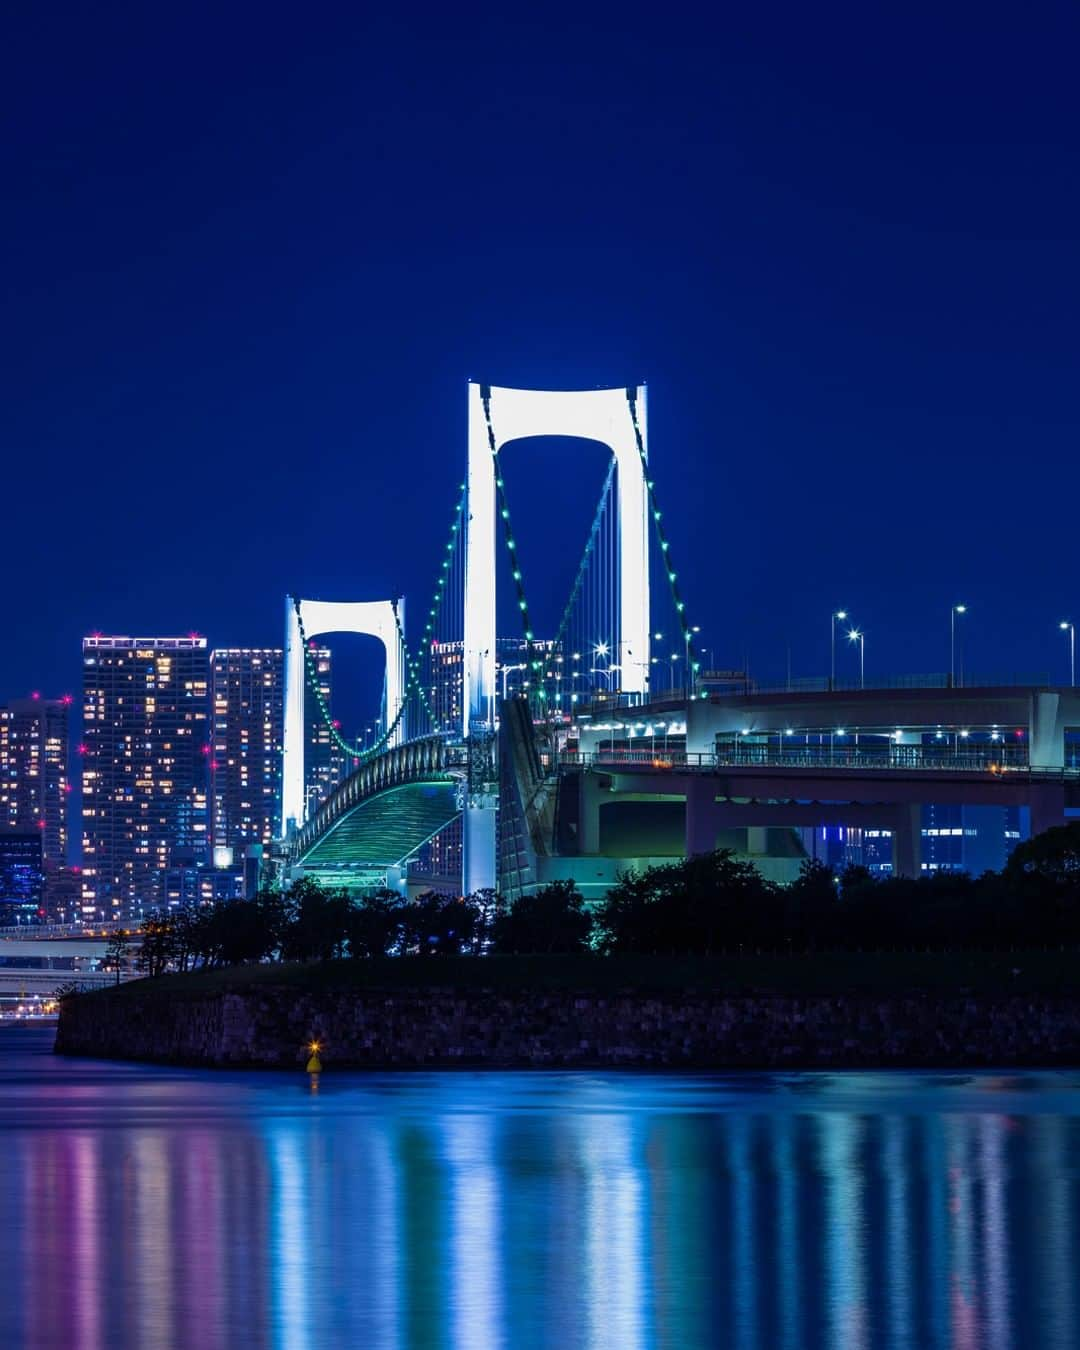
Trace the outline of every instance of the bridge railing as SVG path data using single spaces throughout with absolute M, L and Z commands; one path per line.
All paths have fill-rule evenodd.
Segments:
M 718 746 L 713 758 L 720 765 L 763 765 L 787 767 L 843 767 L 957 771 L 984 770 L 993 767 L 1001 769 L 1026 769 L 1028 765 L 1028 747 L 999 742 L 961 748 L 946 742 L 939 745 L 908 745 L 892 743 L 861 744 L 826 742 L 819 744 L 797 744 L 781 747 L 760 743 L 747 743 Z
M 626 765 L 659 768 L 711 768 L 716 766 L 716 757 L 712 754 L 681 751 L 665 751 L 658 747 L 654 750 L 647 749 L 635 750 L 615 748 L 586 752 L 562 752 L 557 759 L 561 767 L 596 767 Z
M 58 924 L 24 924 L 0 927 L 0 939 L 31 939 L 77 937 L 81 938 L 108 937 L 118 932 L 135 935 L 139 932 L 139 922 L 101 921 L 97 922 Z
M 950 746 L 871 746 L 803 745 L 781 748 L 764 744 L 750 743 L 742 745 L 721 746 L 712 752 L 690 752 L 657 748 L 629 749 L 617 745 L 588 752 L 563 752 L 559 757 L 560 766 L 597 768 L 626 766 L 662 769 L 715 769 L 727 767 L 763 767 L 812 770 L 843 769 L 903 771 L 1020 773 L 1054 777 L 1080 777 L 1080 767 L 1068 766 L 1062 769 L 1031 768 L 1026 747 L 998 744 L 958 750 Z
M 467 768 L 467 751 L 465 747 L 449 743 L 444 736 L 430 736 L 401 744 L 368 761 L 342 782 L 288 843 L 287 852 L 296 859 L 306 854 L 339 819 L 365 799 L 385 790 L 433 776 L 450 776 Z
M 999 688 L 1045 688 L 1051 686 L 1049 672 L 997 672 L 988 674 L 980 673 L 954 678 L 947 673 L 937 673 L 868 677 L 864 683 L 857 680 L 822 677 L 800 677 L 781 683 L 764 684 L 751 680 L 741 684 L 731 682 L 715 687 L 707 680 L 699 682 L 697 688 L 712 698 L 744 697 L 749 694 L 798 694 L 839 693 L 852 694 L 912 690 L 964 690 Z

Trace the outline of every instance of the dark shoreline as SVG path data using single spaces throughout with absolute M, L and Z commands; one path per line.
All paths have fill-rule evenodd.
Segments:
M 553 1068 L 679 1070 L 987 1069 L 1080 1067 L 1080 1001 L 1077 953 L 986 954 L 969 960 L 948 954 L 836 955 L 826 957 L 664 958 L 478 958 L 345 962 L 299 967 L 268 966 L 141 981 L 64 1000 L 55 1049 L 62 1054 L 222 1068 L 303 1068 L 311 1037 L 323 1041 L 325 1069 Z M 770 988 L 756 983 L 768 972 Z

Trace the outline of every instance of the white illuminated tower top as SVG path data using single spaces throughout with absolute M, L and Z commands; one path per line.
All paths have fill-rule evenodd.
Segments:
M 639 450 L 626 387 L 573 391 L 539 391 L 490 387 L 490 414 L 497 450 L 510 441 L 537 436 L 559 436 L 593 440 L 609 447 L 617 463 L 617 525 L 620 572 L 620 639 L 618 656 L 622 689 L 633 694 L 646 691 L 650 656 L 648 528 L 648 496 L 643 455 Z M 496 465 L 489 441 L 481 384 L 470 382 L 468 397 L 468 510 L 466 544 L 465 609 L 464 732 L 468 737 L 471 725 L 493 723 L 496 691 Z M 635 388 L 637 421 L 647 456 L 645 388 Z

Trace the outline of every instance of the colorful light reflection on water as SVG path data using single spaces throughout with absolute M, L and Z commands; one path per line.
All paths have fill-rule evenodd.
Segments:
M 767 1075 L 505 1074 L 323 1074 L 316 1093 L 306 1076 L 219 1074 L 55 1059 L 49 1030 L 0 1032 L 0 1262 L 8 1295 L 0 1303 L 0 1344 L 31 1347 L 462 1347 L 783 1347 L 1062 1347 L 1080 1344 L 1080 1073 Z

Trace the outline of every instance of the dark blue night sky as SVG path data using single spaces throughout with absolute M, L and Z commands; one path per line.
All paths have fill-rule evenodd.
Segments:
M 1080 238 L 1078 20 L 1074 7 L 802 6 L 552 8 L 428 6 L 382 15 L 357 7 L 60 5 L 9 9 L 0 59 L 3 306 L 0 417 L 6 605 L 0 696 L 77 689 L 83 632 L 205 632 L 215 644 L 280 643 L 284 591 L 353 598 L 428 594 L 465 461 L 465 379 L 546 388 L 649 382 L 651 458 L 689 610 L 716 662 L 782 677 L 789 644 L 795 674 L 825 673 L 829 611 L 845 604 L 865 629 L 867 674 L 947 669 L 949 605 L 966 601 L 969 670 L 1068 672 L 1059 619 L 1080 617 L 1078 547 Z M 538 631 L 554 628 L 604 469 L 599 449 L 561 444 L 548 459 L 522 448 L 506 469 Z

